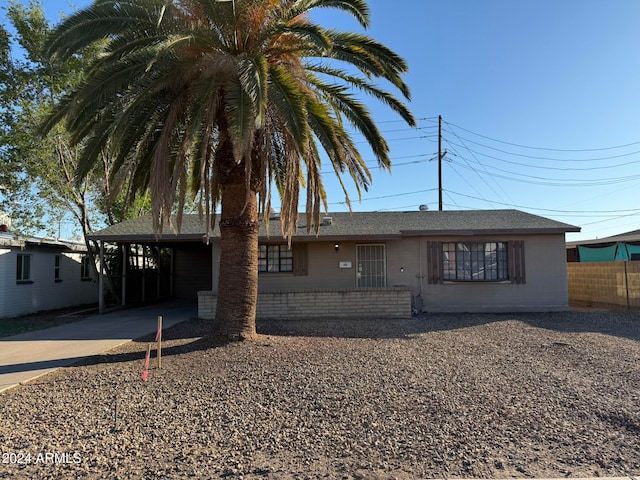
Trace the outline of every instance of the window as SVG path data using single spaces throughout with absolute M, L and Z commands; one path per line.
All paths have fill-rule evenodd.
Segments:
M 61 256 L 56 254 L 55 258 L 54 269 L 54 279 L 57 283 L 61 281 L 60 270 Z
M 524 240 L 513 240 L 506 242 L 449 242 L 427 241 L 427 254 L 428 284 L 437 284 L 446 281 L 463 281 L 474 282 L 507 281 L 513 284 L 526 284 L 525 265 L 525 255 Z
M 31 255 L 25 254 L 17 254 L 17 259 L 16 282 L 31 283 L 30 266 Z
M 281 272 L 293 272 L 293 250 L 289 248 L 286 244 L 282 245 L 279 244 L 275 245 L 260 245 L 258 253 L 258 272 L 265 272 L 278 273 Z
M 386 287 L 386 274 L 385 245 L 356 245 L 357 287 L 367 288 L 368 287 Z
M 84 255 L 81 259 L 81 280 L 89 280 L 91 279 L 90 258 L 88 255 Z
M 443 280 L 448 281 L 508 281 L 507 254 L 507 244 L 503 242 L 448 242 L 442 244 L 443 254 Z

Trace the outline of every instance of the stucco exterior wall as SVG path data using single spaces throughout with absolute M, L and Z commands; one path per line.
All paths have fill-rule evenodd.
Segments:
M 568 290 L 565 239 L 563 234 L 547 235 L 514 236 L 461 238 L 457 237 L 444 238 L 443 241 L 499 241 L 524 240 L 526 283 L 514 284 L 507 282 L 445 282 L 441 284 L 424 284 L 423 310 L 434 312 L 502 312 L 527 311 L 564 311 L 568 309 Z
M 96 279 L 86 280 L 81 280 L 81 261 L 82 255 L 77 253 L 62 253 L 56 249 L 36 248 L 27 248 L 23 250 L 15 247 L 10 248 L 0 247 L 0 317 L 17 316 L 35 312 L 98 302 L 98 287 Z M 30 283 L 16 283 L 16 276 L 17 254 L 26 254 L 31 255 L 30 266 Z M 56 255 L 60 255 L 60 281 L 56 282 L 54 274 Z
M 343 290 L 356 289 L 357 283 L 356 246 L 364 244 L 385 244 L 386 287 L 397 287 L 408 290 L 410 306 L 417 311 L 430 312 L 497 312 L 520 311 L 563 311 L 568 309 L 568 284 L 564 233 L 547 235 L 453 236 L 436 238 L 440 241 L 461 241 L 486 242 L 524 240 L 526 282 L 521 284 L 507 282 L 445 282 L 441 284 L 429 284 L 427 280 L 427 265 L 426 246 L 434 237 L 409 237 L 375 242 L 341 241 L 338 251 L 335 250 L 335 242 L 310 241 L 307 245 L 308 266 L 306 275 L 295 275 L 291 273 L 259 273 L 259 292 L 278 292 L 298 290 Z M 217 290 L 219 257 L 218 247 L 213 245 L 213 284 L 211 290 Z M 343 268 L 350 263 L 350 268 Z

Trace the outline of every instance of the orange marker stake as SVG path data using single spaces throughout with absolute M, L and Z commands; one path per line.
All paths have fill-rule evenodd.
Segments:
M 147 350 L 142 377 L 143 381 L 147 381 L 148 379 L 148 371 L 150 358 L 151 346 L 149 343 L 147 346 Z
M 161 360 L 162 338 L 162 316 L 158 316 L 158 326 L 156 338 L 157 346 L 157 366 L 159 370 L 161 367 Z

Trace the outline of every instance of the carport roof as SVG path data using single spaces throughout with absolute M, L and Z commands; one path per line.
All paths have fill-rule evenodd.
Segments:
M 321 216 L 321 224 L 317 236 L 313 229 L 307 234 L 306 216 L 301 213 L 298 229 L 292 240 L 297 241 L 364 239 L 387 239 L 411 236 L 475 235 L 498 234 L 539 234 L 573 232 L 579 232 L 581 228 L 543 217 L 516 210 L 464 210 L 460 211 L 433 211 L 329 213 Z M 205 240 L 205 222 L 197 215 L 185 215 L 180 232 L 172 231 L 166 225 L 162 234 L 154 234 L 151 216 L 145 216 L 123 222 L 112 226 L 88 236 L 92 240 L 100 240 L 110 242 L 167 242 Z M 282 238 L 279 218 L 271 218 L 269 222 L 269 233 L 261 221 L 260 238 L 277 240 Z M 217 225 L 210 237 L 215 240 L 220 234 Z

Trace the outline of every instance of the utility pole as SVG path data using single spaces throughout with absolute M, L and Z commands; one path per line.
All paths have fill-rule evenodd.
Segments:
M 440 114 L 438 117 L 438 179 L 439 201 L 439 211 L 443 211 L 443 199 L 442 176 L 442 159 L 444 155 L 442 152 L 442 117 Z

